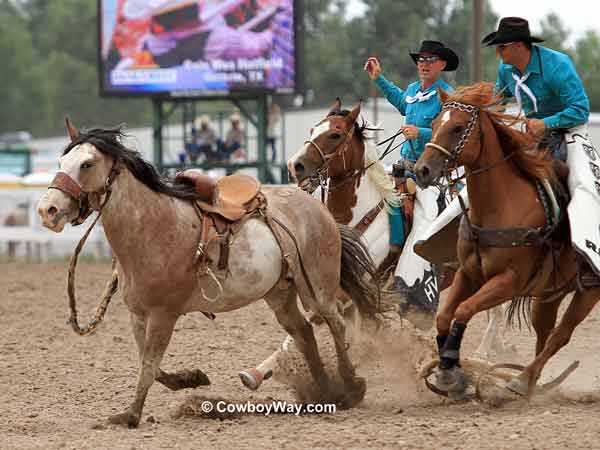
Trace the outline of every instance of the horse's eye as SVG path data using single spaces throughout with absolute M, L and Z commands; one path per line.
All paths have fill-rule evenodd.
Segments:
M 457 124 L 453 127 L 452 132 L 457 134 L 463 131 L 464 127 L 462 124 Z
M 329 138 L 333 140 L 339 139 L 342 136 L 338 133 L 333 133 L 331 134 L 330 134 Z
M 88 169 L 92 167 L 94 165 L 88 162 L 85 163 L 81 164 L 80 169 Z

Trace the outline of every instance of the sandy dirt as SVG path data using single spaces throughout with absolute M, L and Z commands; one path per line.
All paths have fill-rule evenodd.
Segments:
M 42 265 L 3 264 L 0 273 L 0 449 L 266 449 L 521 449 L 600 448 L 600 346 L 599 337 L 600 313 L 598 309 L 580 326 L 568 347 L 559 353 L 543 375 L 547 380 L 577 358 L 582 364 L 557 393 L 530 402 L 518 401 L 498 407 L 473 402 L 453 404 L 431 394 L 415 381 L 410 362 L 411 342 L 405 340 L 381 350 L 387 361 L 360 367 L 359 373 L 367 378 L 368 388 L 364 401 L 355 409 L 320 415 L 240 415 L 233 419 L 215 420 L 180 414 L 195 396 L 225 399 L 231 403 L 285 401 L 294 402 L 289 388 L 270 380 L 254 394 L 242 386 L 237 375 L 239 370 L 257 364 L 279 346 L 284 333 L 263 301 L 239 311 L 220 315 L 212 323 L 199 313 L 181 317 L 162 366 L 167 371 L 198 367 L 207 373 L 213 385 L 174 393 L 156 382 L 150 390 L 139 429 L 131 430 L 106 425 L 107 416 L 124 410 L 134 397 L 137 369 L 137 353 L 129 325 L 127 311 L 118 294 L 110 306 L 104 323 L 93 337 L 77 337 L 67 325 L 66 264 Z M 78 272 L 78 289 L 82 322 L 90 316 L 109 273 L 109 265 L 81 265 Z M 519 355 L 510 362 L 526 362 L 533 352 L 534 338 L 528 331 L 508 331 L 505 336 L 516 345 Z M 485 324 L 485 316 L 476 318 L 467 331 L 464 348 L 466 356 L 477 347 Z

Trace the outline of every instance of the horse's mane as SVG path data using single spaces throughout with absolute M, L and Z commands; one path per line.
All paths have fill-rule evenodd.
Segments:
M 396 192 L 394 184 L 391 178 L 387 173 L 379 158 L 376 147 L 373 141 L 371 130 L 379 128 L 373 125 L 368 121 L 363 119 L 359 125 L 358 120 L 354 123 L 355 130 L 354 133 L 363 143 L 365 147 L 365 153 L 364 158 L 367 169 L 367 174 L 385 200 L 386 208 L 390 206 L 397 206 L 400 201 Z M 327 117 L 336 116 L 347 116 L 351 111 L 345 109 L 337 112 L 330 112 Z
M 497 134 L 500 145 L 505 155 L 512 154 L 511 161 L 527 175 L 536 179 L 552 179 L 556 177 L 553 167 L 552 159 L 548 157 L 545 151 L 541 151 L 536 148 L 538 139 L 530 134 L 522 132 L 514 128 L 514 124 L 524 124 L 524 119 L 504 113 L 501 105 L 502 97 L 500 93 L 495 93 L 493 83 L 483 82 L 474 85 L 460 88 L 454 93 L 448 93 L 445 102 L 454 101 L 478 107 L 490 120 Z
M 354 129 L 355 127 L 354 133 L 362 140 L 370 138 L 366 136 L 368 125 L 367 121 L 363 120 L 362 124 L 359 124 L 357 120 L 354 124 Z M 346 109 L 336 111 L 330 111 L 327 118 L 334 116 L 340 116 L 345 117 L 349 115 L 351 111 Z
M 138 151 L 125 147 L 121 142 L 125 136 L 120 126 L 116 128 L 108 129 L 97 128 L 89 130 L 80 131 L 76 138 L 69 144 L 63 152 L 63 156 L 80 144 L 89 143 L 93 145 L 101 152 L 113 157 L 127 168 L 135 178 L 155 192 L 186 200 L 192 200 L 201 198 L 190 185 L 176 184 L 171 179 L 161 176 L 151 164 L 143 159 L 142 155 Z

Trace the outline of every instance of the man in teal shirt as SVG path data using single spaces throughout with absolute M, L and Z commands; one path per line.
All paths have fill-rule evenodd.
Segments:
M 431 139 L 431 124 L 433 120 L 441 111 L 441 105 L 437 91 L 438 87 L 448 91 L 454 91 L 441 77 L 442 71 L 455 71 L 459 62 L 457 55 L 450 49 L 439 42 L 425 40 L 422 44 L 419 52 L 409 54 L 417 65 L 419 80 L 412 83 L 404 90 L 389 81 L 383 76 L 381 66 L 377 58 L 372 57 L 367 60 L 365 68 L 371 79 L 375 82 L 386 98 L 405 118 L 403 133 L 407 140 L 401 148 L 401 158 L 415 162 L 423 151 L 425 144 Z
M 528 21 L 517 17 L 509 17 L 501 19 L 497 31 L 490 33 L 481 42 L 488 46 L 495 46 L 496 52 L 501 59 L 496 86 L 505 98 L 515 99 L 526 118 L 527 129 L 536 136 L 543 137 L 564 135 L 567 151 L 565 157 L 569 170 L 568 182 L 571 199 L 568 208 L 572 242 L 577 250 L 589 263 L 596 275 L 600 275 L 600 214 L 589 214 L 593 211 L 600 211 L 600 155 L 589 140 L 587 126 L 590 105 L 585 89 L 568 55 L 535 44 L 544 40 L 530 35 Z
M 440 112 L 442 107 L 438 94 L 438 87 L 448 91 L 454 91 L 441 77 L 442 71 L 455 71 L 460 61 L 456 54 L 441 42 L 425 40 L 418 51 L 409 54 L 417 66 L 419 79 L 411 84 L 404 90 L 389 81 L 383 76 L 380 63 L 377 58 L 371 57 L 366 61 L 364 69 L 389 101 L 405 118 L 402 131 L 406 140 L 402 146 L 400 152 L 404 167 L 410 168 L 423 152 L 425 144 L 431 139 L 431 123 Z M 436 188 L 418 189 L 415 198 L 412 229 L 405 243 L 405 226 L 402 214 L 396 209 L 392 209 L 390 216 L 390 242 L 392 250 L 401 253 L 395 272 L 395 290 L 406 295 L 409 305 L 431 313 L 436 311 L 439 298 L 436 276 L 430 263 L 414 253 L 413 246 L 419 233 L 428 227 L 438 214 L 438 201 L 439 192 Z

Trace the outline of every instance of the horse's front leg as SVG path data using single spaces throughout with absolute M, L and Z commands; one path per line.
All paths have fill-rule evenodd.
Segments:
M 460 368 L 460 348 L 463 336 L 468 323 L 476 313 L 500 305 L 515 295 L 515 284 L 518 276 L 511 270 L 506 270 L 490 279 L 475 293 L 457 306 L 454 313 L 454 320 L 447 336 L 441 343 L 438 335 L 438 345 L 440 345 L 440 361 L 436 384 L 439 388 L 454 393 L 458 396 L 462 395 L 468 383 L 466 377 Z
M 191 370 L 187 369 L 182 370 L 175 373 L 167 373 L 160 368 L 155 380 L 171 390 L 179 390 L 187 388 L 195 388 L 199 386 L 206 386 L 210 385 L 210 381 L 207 375 L 199 369 L 195 369 Z M 146 331 L 146 319 L 142 316 L 130 312 L 130 321 L 137 346 L 140 364 L 141 364 L 144 351 L 144 347 Z
M 128 410 L 124 413 L 109 417 L 109 422 L 115 424 L 126 425 L 131 428 L 137 427 L 140 420 L 145 400 L 149 389 L 155 379 L 159 374 L 159 367 L 166 349 L 170 341 L 178 316 L 169 314 L 162 311 L 149 314 L 146 321 L 146 330 L 143 345 L 143 350 L 135 398 Z M 141 336 L 140 328 L 133 327 L 137 342 Z
M 474 291 L 470 281 L 465 274 L 463 269 L 459 269 L 456 274 L 452 284 L 446 301 L 441 303 L 436 314 L 436 325 L 438 333 L 437 339 L 438 351 L 441 351 L 448 337 L 454 316 L 455 312 L 460 304 L 468 298 Z

